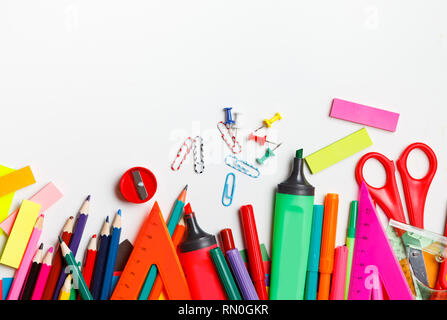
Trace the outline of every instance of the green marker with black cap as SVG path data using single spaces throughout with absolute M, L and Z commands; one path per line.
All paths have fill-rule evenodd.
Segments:
M 306 179 L 303 172 L 304 162 L 302 149 L 296 151 L 296 156 L 294 160 L 292 173 L 288 179 L 278 185 L 276 196 L 273 231 L 270 294 L 270 300 L 302 300 L 304 296 L 305 284 L 311 233 L 315 189 Z

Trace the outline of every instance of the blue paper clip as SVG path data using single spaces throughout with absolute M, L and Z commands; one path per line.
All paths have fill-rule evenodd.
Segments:
M 260 171 L 254 166 L 248 163 L 247 161 L 239 159 L 233 155 L 228 155 L 225 159 L 225 164 L 234 169 L 253 178 L 258 178 L 260 175 Z
M 225 180 L 224 188 L 222 196 L 222 204 L 225 206 L 229 206 L 232 204 L 235 186 L 235 174 L 233 173 L 228 173 Z M 231 190 L 231 194 L 229 194 L 228 182 L 228 178 L 231 176 L 233 177 Z M 225 203 L 226 198 L 227 199 L 229 199 L 229 203 Z

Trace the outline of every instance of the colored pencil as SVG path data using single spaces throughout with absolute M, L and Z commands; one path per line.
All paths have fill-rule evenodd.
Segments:
M 172 237 L 176 227 L 181 217 L 185 204 L 188 186 L 186 185 L 179 196 L 176 200 L 174 207 L 170 216 L 167 223 L 167 228 L 170 235 Z M 148 299 L 154 283 L 157 277 L 158 272 L 157 267 L 153 265 L 150 269 L 144 283 L 139 295 L 138 300 L 146 300 Z
M 88 217 L 90 204 L 90 194 L 81 206 L 75 227 L 69 243 L 69 248 L 75 257 L 83 234 Z M 61 270 L 56 284 L 55 291 L 53 295 L 53 300 L 57 300 L 58 296 L 58 292 L 59 292 L 63 284 L 65 277 L 65 271 Z
M 340 246 L 335 248 L 334 269 L 333 273 L 332 280 L 330 295 L 330 300 L 344 300 L 344 294 L 346 282 L 347 261 L 348 255 L 348 250 L 347 246 Z
M 27 279 L 22 291 L 21 298 L 19 299 L 24 300 L 30 300 L 40 271 L 42 265 L 43 253 L 43 244 L 42 242 L 35 254 L 30 268 L 29 270 Z
M 44 219 L 44 215 L 40 215 L 37 219 L 26 249 L 19 267 L 17 270 L 8 295 L 7 300 L 18 300 L 29 269 L 37 247 L 42 231 Z
M 57 281 L 62 269 L 63 263 L 63 258 L 62 258 L 59 245 L 57 245 L 53 259 L 51 269 L 46 282 L 45 288 L 41 297 L 42 300 L 52 300 L 55 290 Z M 69 243 L 71 238 L 74 224 L 74 217 L 70 216 L 67 220 L 63 227 L 61 236 L 65 243 Z
M 53 247 L 50 247 L 45 256 L 43 260 L 33 293 L 31 299 L 32 300 L 41 300 L 45 287 L 48 277 L 52 267 L 53 251 L 54 251 Z
M 163 295 L 163 297 L 167 297 L 163 284 L 163 282 L 160 275 L 157 275 L 156 279 L 153 286 L 149 296 L 148 300 L 159 300 L 161 295 Z M 183 219 L 181 218 L 176 228 L 172 237 L 172 240 L 175 248 L 177 248 L 181 241 L 185 232 L 186 228 Z
M 72 275 L 70 274 L 69 273 L 66 277 L 62 287 L 59 294 L 58 299 L 59 300 L 68 300 L 70 299 L 72 284 L 71 285 L 72 279 Z
M 94 299 L 98 300 L 100 296 L 103 281 L 104 277 L 105 266 L 110 240 L 110 234 L 109 217 L 107 217 L 105 221 L 102 229 L 100 233 L 99 248 L 96 259 L 94 271 L 91 286 L 91 292 Z
M 61 248 L 61 252 L 67 264 L 71 271 L 74 280 L 77 285 L 82 299 L 85 300 L 91 300 L 93 299 L 88 287 L 87 286 L 80 270 L 74 256 L 72 252 L 69 248 L 63 241 L 59 235 L 59 240 Z
M 90 289 L 93 272 L 96 258 L 97 254 L 97 239 L 96 235 L 97 234 L 93 235 L 88 245 L 87 250 L 86 256 L 83 268 L 82 273 L 87 285 Z
M 108 300 L 111 295 L 111 291 L 113 276 L 114 268 L 116 263 L 116 259 L 117 255 L 120 238 L 121 230 L 121 210 L 118 210 L 116 215 L 112 224 L 112 233 L 108 251 L 107 258 L 105 266 L 103 283 L 102 285 L 100 297 L 101 300 Z

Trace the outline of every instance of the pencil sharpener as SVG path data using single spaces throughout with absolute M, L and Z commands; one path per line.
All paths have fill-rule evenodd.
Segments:
M 122 196 L 128 201 L 134 203 L 144 203 L 150 200 L 154 195 L 157 189 L 157 181 L 155 175 L 151 171 L 146 168 L 142 167 L 133 167 L 126 171 L 121 178 L 119 185 Z

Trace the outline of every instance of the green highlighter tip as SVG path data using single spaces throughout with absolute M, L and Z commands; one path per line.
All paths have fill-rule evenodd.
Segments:
M 303 156 L 303 149 L 300 149 L 296 151 L 296 158 L 302 158 Z

